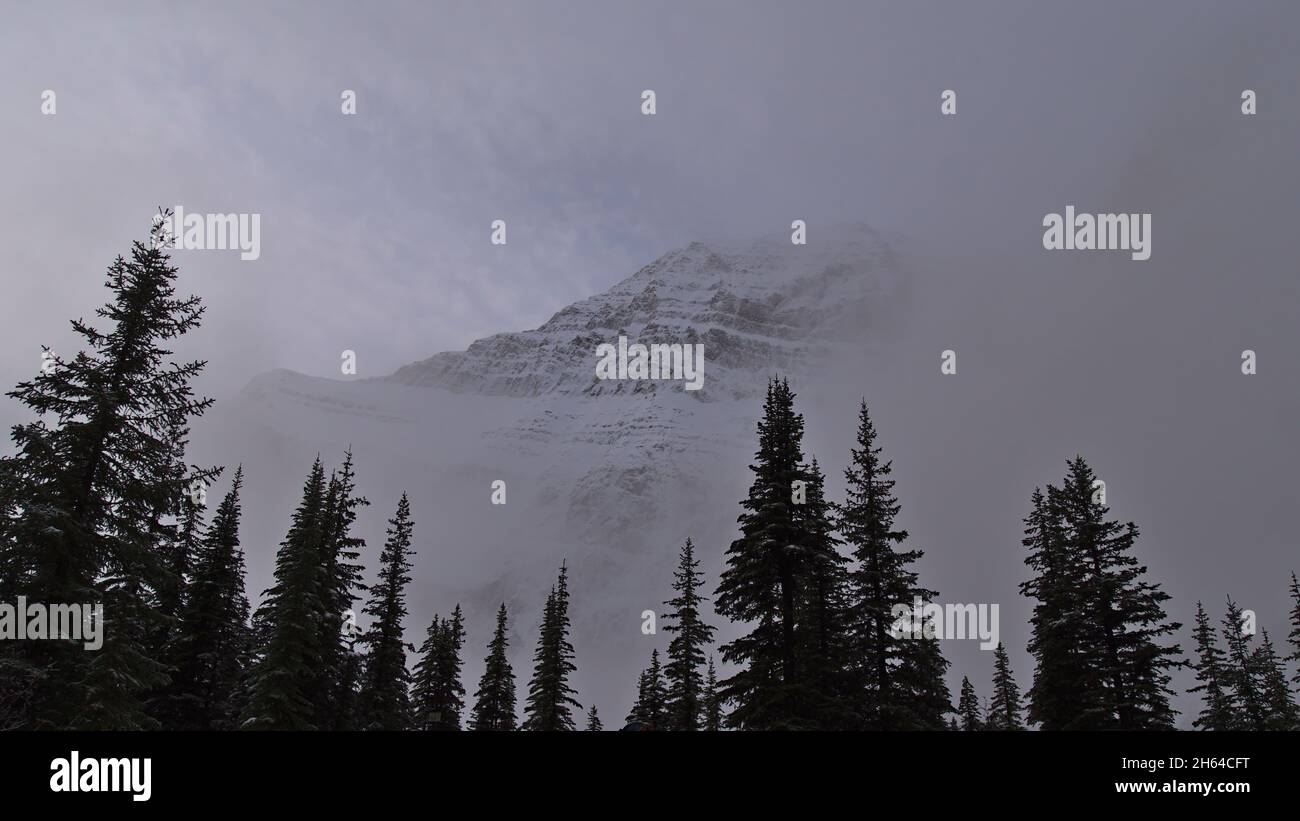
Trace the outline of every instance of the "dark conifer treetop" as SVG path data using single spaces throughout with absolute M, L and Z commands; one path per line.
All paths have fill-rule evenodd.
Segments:
M 575 729 L 572 709 L 582 709 L 575 697 L 576 691 L 569 685 L 569 676 L 577 669 L 573 662 L 574 650 L 569 640 L 570 622 L 567 566 L 562 563 L 557 581 L 546 602 L 540 634 L 534 657 L 534 669 L 525 710 L 523 729 L 535 731 L 563 731 Z
M 361 639 L 361 643 L 367 650 L 359 702 L 360 712 L 359 723 L 364 729 L 394 730 L 409 729 L 413 720 L 409 693 L 410 677 L 406 661 L 407 645 L 403 637 L 403 623 L 407 614 L 405 590 L 410 581 L 413 525 L 408 497 L 403 492 L 393 517 L 388 522 L 387 539 L 380 557 L 381 568 L 378 582 L 370 589 L 370 599 L 363 612 L 372 618 L 371 625 Z
M 701 728 L 703 706 L 703 667 L 705 660 L 704 649 L 711 643 L 714 628 L 705 622 L 701 607 L 706 598 L 699 593 L 703 580 L 692 542 L 688 537 L 681 548 L 672 587 L 677 596 L 664 604 L 671 609 L 665 615 L 664 630 L 674 635 L 668 646 L 668 662 L 664 671 L 667 681 L 665 723 L 670 730 L 693 731 Z
M 476 693 L 470 729 L 485 731 L 508 731 L 516 729 L 516 694 L 515 677 L 507 656 L 508 642 L 506 633 L 508 616 L 504 601 L 498 610 L 495 633 L 490 641 L 483 675 Z

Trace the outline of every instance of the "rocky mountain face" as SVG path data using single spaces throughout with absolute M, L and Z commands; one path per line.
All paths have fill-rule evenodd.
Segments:
M 466 351 L 441 353 L 399 369 L 387 379 L 405 385 L 441 387 L 451 391 L 525 398 L 633 393 L 650 395 L 660 390 L 682 390 L 677 384 L 648 381 L 599 381 L 594 377 L 596 346 L 624 334 L 631 342 L 704 344 L 706 367 L 705 387 L 695 397 L 703 401 L 751 397 L 760 389 L 767 373 L 796 371 L 820 358 L 827 346 L 857 340 L 898 296 L 901 283 L 896 252 L 876 233 L 863 225 L 831 229 L 833 236 L 805 246 L 793 246 L 786 235 L 765 238 L 744 246 L 696 242 L 662 256 L 604 293 L 566 307 L 534 331 L 502 333 L 472 343 Z

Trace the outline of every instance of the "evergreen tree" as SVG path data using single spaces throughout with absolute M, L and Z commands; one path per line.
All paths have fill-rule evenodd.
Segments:
M 1120 729 L 1172 729 L 1175 712 L 1170 705 L 1169 670 L 1182 665 L 1178 658 L 1181 651 L 1177 644 L 1161 644 L 1162 638 L 1174 634 L 1182 625 L 1168 620 L 1163 605 L 1170 597 L 1157 586 L 1144 580 L 1146 570 L 1131 553 L 1139 533 L 1132 521 L 1123 525 L 1105 518 L 1108 510 L 1097 495 L 1095 474 L 1080 456 L 1071 464 L 1063 494 L 1065 522 L 1072 536 L 1072 549 L 1085 563 L 1087 570 L 1084 589 L 1093 635 L 1092 647 L 1099 657 L 1099 678 L 1106 684 L 1108 711 L 1103 726 L 1112 725 Z
M 1050 488 L 1046 504 L 1032 515 L 1026 544 L 1036 551 L 1027 560 L 1041 575 L 1021 588 L 1041 601 L 1042 611 L 1036 609 L 1032 649 L 1038 658 L 1039 672 L 1049 678 L 1031 688 L 1031 717 L 1041 721 L 1046 729 L 1172 729 L 1174 712 L 1170 705 L 1169 670 L 1182 665 L 1179 646 L 1161 642 L 1182 626 L 1167 620 L 1163 605 L 1170 597 L 1144 578 L 1146 571 L 1131 554 L 1139 532 L 1135 525 L 1106 519 L 1108 511 L 1097 491 L 1093 471 L 1080 456 L 1071 461 L 1064 486 L 1055 492 Z M 1032 521 L 1040 513 L 1050 519 L 1046 525 Z M 1044 532 L 1049 539 L 1045 547 L 1037 543 Z M 1062 630 L 1062 619 L 1078 619 Z M 1069 674 L 1073 683 L 1063 681 Z
M 963 676 L 960 692 L 957 712 L 961 719 L 961 730 L 966 731 L 976 731 L 984 729 L 980 711 L 979 701 L 973 686 L 967 677 Z
M 444 645 L 445 649 L 441 665 L 447 693 L 446 701 L 449 707 L 447 720 L 448 729 L 461 730 L 461 715 L 464 705 L 465 690 L 461 682 L 462 661 L 460 655 L 464 645 L 465 637 L 464 621 L 461 607 L 458 603 L 454 608 L 449 623 L 444 623 L 446 638 Z
M 556 585 L 552 589 L 545 606 L 539 639 L 534 658 L 534 668 L 525 709 L 524 731 L 566 731 L 575 729 L 571 708 L 582 709 L 574 697 L 576 692 L 569 684 L 569 676 L 577 669 L 573 662 L 574 650 L 569 641 L 570 622 L 568 613 L 569 597 L 567 586 L 567 567 L 562 563 Z
M 673 586 L 678 596 L 665 603 L 671 609 L 664 617 L 664 630 L 675 634 L 668 647 L 668 663 L 664 671 L 667 682 L 667 717 L 664 729 L 691 731 L 700 729 L 703 705 L 701 668 L 705 661 L 703 648 L 711 642 L 714 628 L 703 621 L 699 607 L 704 599 L 698 592 L 703 579 L 691 540 L 687 538 L 680 551 L 678 568 L 675 572 Z
M 603 730 L 603 725 L 598 714 L 597 708 L 593 703 L 588 713 L 586 731 L 599 731 Z
M 1232 729 L 1236 721 L 1236 712 L 1232 696 L 1225 686 L 1225 657 L 1222 651 L 1218 648 L 1214 630 L 1201 602 L 1197 601 L 1196 626 L 1193 633 L 1197 649 L 1197 661 L 1192 664 L 1199 685 L 1190 688 L 1189 692 L 1202 694 L 1203 709 L 1193 722 L 1193 726 L 1202 730 L 1223 731 Z
M 460 731 L 464 696 L 464 689 L 460 680 L 461 666 L 460 654 L 464 640 L 463 615 L 458 603 L 450 619 L 441 620 L 436 615 L 428 630 L 426 640 L 420 650 L 421 660 L 416 667 L 414 693 L 417 726 L 423 730 Z
M 507 656 L 507 611 L 504 601 L 499 608 L 495 632 L 488 646 L 484 672 L 475 695 L 475 704 L 472 712 L 471 729 L 481 731 L 512 731 L 516 729 L 516 701 L 515 678 Z
M 426 637 L 418 651 L 419 659 L 416 663 L 412 680 L 411 696 L 415 730 L 430 730 L 443 719 L 441 714 L 437 712 L 436 705 L 440 688 L 438 663 L 443 654 L 444 633 L 441 616 L 435 613 L 426 632 Z
M 670 719 L 667 690 L 657 649 L 653 649 L 650 666 L 639 676 L 637 699 L 625 721 L 643 723 L 653 730 L 663 730 L 668 728 Z
M 198 326 L 203 310 L 197 297 L 176 297 L 176 274 L 156 231 L 149 243 L 133 242 L 129 260 L 119 256 L 107 270 L 108 303 L 96 311 L 106 330 L 77 319 L 71 326 L 86 347 L 70 360 L 51 355 L 51 367 L 8 393 L 38 417 L 11 430 L 15 453 L 0 460 L 0 533 L 7 592 L 34 602 L 102 606 L 103 647 L 91 654 L 72 641 L 11 642 L 0 648 L 0 668 L 7 678 L 0 691 L 28 690 L 26 695 L 8 701 L 8 726 L 24 728 L 138 729 L 158 726 L 145 712 L 144 695 L 167 683 L 167 669 L 150 647 L 165 625 L 157 594 L 174 586 L 164 554 L 174 540 L 187 471 L 184 460 L 189 420 L 205 412 L 212 400 L 194 398 L 188 383 L 205 367 L 203 362 L 176 363 L 165 345 Z M 216 470 L 203 470 L 190 477 L 209 480 Z
M 1025 520 L 1023 545 L 1031 551 L 1025 562 L 1037 575 L 1020 586 L 1022 594 L 1037 600 L 1031 619 L 1032 635 L 1028 648 L 1035 658 L 1035 675 L 1029 693 L 1028 720 L 1047 730 L 1074 729 L 1079 722 L 1079 706 L 1085 702 L 1084 693 L 1100 693 L 1101 686 L 1090 673 L 1083 650 L 1084 605 L 1081 598 L 1082 566 L 1070 556 L 1059 510 L 1059 490 L 1049 485 L 1047 496 L 1036 487 L 1031 498 L 1032 511 Z
M 368 648 L 360 699 L 361 724 L 365 729 L 386 730 L 402 730 L 410 728 L 413 718 L 409 694 L 410 678 L 406 663 L 407 644 L 403 637 L 403 621 L 406 616 L 405 590 L 410 581 L 413 524 L 407 495 L 403 492 L 393 518 L 388 521 L 387 540 L 381 553 L 379 582 L 371 589 L 369 601 L 363 612 L 371 617 L 372 623 L 360 641 Z
M 192 580 L 188 586 L 176 637 L 166 648 L 175 670 L 172 683 L 164 690 L 158 710 L 166 728 L 189 730 L 228 730 L 238 726 L 236 695 L 251 654 L 250 607 L 245 591 L 245 564 L 238 533 L 241 513 L 242 466 L 236 469 L 230 488 L 217 508 L 211 524 L 194 554 Z
M 273 584 L 254 617 L 254 632 L 259 650 L 247 685 L 240 725 L 247 729 L 317 729 L 318 707 L 310 699 L 319 680 L 323 639 L 321 626 L 326 620 L 322 594 L 326 582 L 320 560 L 326 510 L 324 467 L 317 456 L 304 486 L 302 498 L 292 517 L 290 528 L 277 553 Z
M 806 711 L 810 726 L 822 729 L 842 729 L 853 725 L 856 719 L 853 678 L 850 674 L 851 645 L 847 639 L 849 620 L 847 600 L 847 559 L 838 552 L 839 541 L 833 536 L 832 506 L 824 496 L 824 477 L 815 456 L 806 472 L 806 502 L 796 507 L 808 568 L 808 580 L 800 586 L 798 649 L 803 674 L 808 679 L 809 693 Z
M 845 542 L 851 546 L 856 567 L 849 575 L 849 610 L 851 641 L 858 664 L 855 673 L 860 717 L 865 727 L 873 729 L 942 729 L 943 717 L 951 708 L 943 678 L 947 665 L 935 640 L 895 634 L 894 608 L 899 605 L 911 607 L 917 598 L 928 601 L 937 594 L 919 586 L 917 574 L 909 568 L 924 552 L 900 549 L 908 534 L 894 526 L 900 507 L 893 493 L 892 463 L 883 459 L 865 400 L 861 403 L 856 441 L 846 473 L 846 502 L 839 507 L 838 525 Z
M 721 731 L 723 722 L 721 708 L 721 700 L 718 693 L 718 685 L 713 657 L 709 656 L 702 700 L 704 712 L 703 717 L 703 730 L 711 732 Z
M 663 730 L 669 728 L 668 697 L 667 686 L 662 674 L 663 672 L 657 649 L 652 649 L 651 665 L 646 669 L 645 688 L 639 695 L 641 714 L 640 719 L 654 730 Z
M 1231 693 L 1232 701 L 1238 711 L 1233 729 L 1261 731 L 1267 729 L 1268 715 L 1258 662 L 1258 657 L 1250 645 L 1253 635 L 1245 629 L 1241 608 L 1229 597 L 1227 601 L 1227 613 L 1222 622 L 1222 632 L 1226 648 L 1226 664 L 1223 670 L 1224 683 Z
M 1270 730 L 1290 730 L 1297 729 L 1297 708 L 1286 680 L 1285 671 L 1270 639 L 1268 632 L 1264 629 L 1260 646 L 1256 651 L 1256 664 L 1259 674 L 1262 699 L 1267 713 L 1266 728 Z
M 643 716 L 645 713 L 645 707 L 644 703 L 648 685 L 648 670 L 642 670 L 637 677 L 636 697 L 632 706 L 628 714 L 625 718 L 625 723 L 643 722 Z
M 785 380 L 769 381 L 762 420 L 758 423 L 759 447 L 751 470 L 755 475 L 739 519 L 741 534 L 727 549 L 727 561 L 716 594 L 716 612 L 734 621 L 753 625 L 749 633 L 721 646 L 723 659 L 741 666 L 738 672 L 721 683 L 721 697 L 735 706 L 727 717 L 730 724 L 742 729 L 794 729 L 811 726 L 807 713 L 813 700 L 809 679 L 797 669 L 797 614 L 802 584 L 808 578 L 811 553 L 804 548 L 809 536 L 802 528 L 793 493 L 796 482 L 807 482 L 802 453 L 803 419 L 794 409 L 794 394 Z
M 991 714 L 988 723 L 990 729 L 1007 730 L 1020 730 L 1024 728 L 1021 718 L 1021 700 L 1019 688 L 1010 667 L 1009 658 L 1004 646 L 1000 641 L 995 651 L 995 669 L 993 681 L 993 695 L 991 703 Z
M 357 560 L 366 540 L 350 535 L 358 509 L 370 503 L 364 498 L 356 495 L 352 454 L 349 448 L 339 470 L 331 476 L 325 499 L 321 540 L 318 546 L 319 561 L 323 569 L 321 639 L 321 660 L 310 691 L 316 710 L 315 724 L 322 729 L 343 730 L 356 729 L 358 718 L 348 705 L 355 702 L 354 684 L 360 679 L 353 653 L 355 615 L 353 611 L 358 591 L 366 589 L 361 579 L 363 569 Z

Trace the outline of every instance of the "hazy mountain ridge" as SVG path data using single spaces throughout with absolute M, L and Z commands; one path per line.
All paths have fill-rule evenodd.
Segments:
M 696 400 L 752 397 L 761 387 L 765 373 L 798 370 L 831 345 L 862 337 L 882 303 L 896 299 L 901 282 L 895 250 L 869 227 L 835 228 L 833 237 L 807 246 L 792 246 L 788 236 L 764 238 L 745 246 L 697 242 L 668 253 L 601 294 L 563 308 L 536 330 L 497 334 L 474 342 L 465 351 L 441 353 L 399 369 L 387 379 L 401 384 L 440 387 L 456 392 L 525 397 L 554 395 L 649 394 L 666 389 L 681 390 L 670 383 L 623 381 L 598 382 L 595 378 L 595 347 L 625 334 L 630 342 L 703 343 L 705 352 L 705 383 Z

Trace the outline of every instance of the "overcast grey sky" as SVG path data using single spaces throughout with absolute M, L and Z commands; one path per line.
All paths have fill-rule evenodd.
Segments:
M 1282 134 L 1295 123 L 1295 31 L 1274 4 L 1143 3 L 884 3 L 667 2 L 353 3 L 113 4 L 7 3 L 0 39 L 0 168 L 9 191 L 0 212 L 10 248 L 2 320 L 13 343 L 0 350 L 0 376 L 6 384 L 31 372 L 34 346 L 99 301 L 97 274 L 160 205 L 262 214 L 263 256 L 255 263 L 204 253 L 185 265 L 186 283 L 211 306 L 202 346 L 211 360 L 210 389 L 219 395 L 269 366 L 331 374 L 343 347 L 358 350 L 361 375 L 374 375 L 491 332 L 535 326 L 560 307 L 613 283 L 672 246 L 717 233 L 757 234 L 799 219 L 859 220 L 967 251 L 1034 246 L 1040 217 L 1070 200 L 1135 188 L 1151 208 L 1193 184 L 1177 161 L 1180 138 L 1204 143 L 1219 128 Z M 1262 94 L 1261 116 L 1250 123 L 1236 117 L 1236 95 L 1249 85 Z M 937 95 L 947 87 L 959 91 L 959 116 L 941 120 Z M 496 217 L 509 221 L 509 246 L 490 246 L 487 226 Z M 1214 173 L 1240 158 L 1241 145 L 1224 144 Z M 640 115 L 640 92 L 657 91 L 658 115 Z M 357 116 L 340 114 L 342 89 L 358 92 Z M 40 116 L 40 93 L 57 92 L 57 115 Z
M 1280 628 L 1285 572 L 1298 564 L 1294 538 L 1296 419 L 1300 413 L 1295 236 L 1300 176 L 1300 7 L 1288 2 L 556 2 L 106 4 L 5 3 L 0 38 L 0 231 L 4 241 L 0 384 L 8 386 L 36 372 L 42 342 L 61 352 L 73 344 L 66 322 L 102 302 L 101 271 L 145 231 L 157 205 L 262 214 L 261 260 L 208 251 L 183 259 L 183 286 L 208 304 L 207 324 L 183 348 L 211 360 L 201 388 L 221 402 L 258 372 L 277 367 L 332 376 L 344 348 L 357 351 L 360 376 L 374 376 L 497 331 L 535 327 L 561 307 L 613 284 L 668 249 L 705 236 L 766 234 L 802 217 L 811 225 L 857 220 L 910 237 L 914 249 L 952 262 L 947 298 L 911 335 L 932 371 L 938 349 L 958 347 L 969 366 L 968 401 L 957 421 L 939 415 L 948 399 L 927 389 L 881 400 L 914 426 L 897 434 L 912 450 L 891 454 L 979 484 L 979 465 L 966 458 L 989 418 L 1014 416 L 1019 448 L 1038 448 L 1046 468 L 984 492 L 1013 535 L 1033 484 L 1060 479 L 1066 458 L 1082 450 L 1123 476 L 1111 490 L 1142 488 L 1146 506 L 1126 507 L 1157 547 L 1158 577 L 1187 598 L 1254 597 L 1266 626 Z M 1042 251 L 1041 218 L 1072 203 L 1081 210 L 1153 212 L 1153 255 L 1149 263 Z M 1045 407 L 1073 390 L 1088 402 L 1087 418 L 1050 419 Z M 940 497 L 902 500 L 917 518 L 945 515 Z M 1144 520 L 1180 506 L 1197 513 L 1181 526 Z M 1259 351 L 1258 377 L 1239 375 L 1240 350 Z M 508 220 L 509 245 L 489 244 L 489 223 Z M 939 93 L 957 90 L 958 115 L 940 117 Z M 1258 92 L 1258 115 L 1239 113 L 1244 88 Z M 356 90 L 358 115 L 340 114 L 342 90 Z M 640 114 L 642 89 L 656 90 L 658 114 Z M 57 115 L 41 116 L 41 92 L 57 92 Z M 21 418 L 11 402 L 2 404 L 0 424 Z

